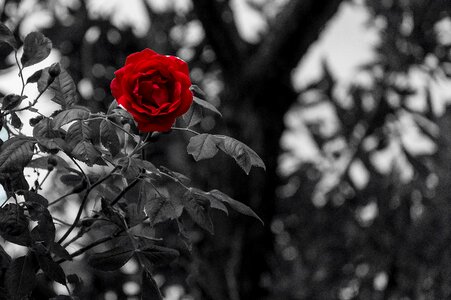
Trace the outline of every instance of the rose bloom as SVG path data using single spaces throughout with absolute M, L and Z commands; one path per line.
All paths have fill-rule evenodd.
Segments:
M 158 131 L 163 132 L 169 130 L 174 123 L 176 118 L 184 114 L 188 110 L 192 103 L 193 97 L 192 93 L 189 89 L 191 85 L 188 66 L 184 61 L 174 56 L 161 55 L 149 49 L 144 49 L 143 51 L 131 54 L 127 58 L 124 66 L 115 72 L 115 77 L 111 83 L 111 88 L 112 94 L 120 105 L 132 115 L 137 124 L 139 130 L 143 132 Z

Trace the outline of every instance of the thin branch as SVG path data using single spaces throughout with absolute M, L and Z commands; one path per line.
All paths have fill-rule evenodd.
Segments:
M 110 173 L 90 186 L 89 187 L 86 191 L 86 192 L 83 198 L 75 219 L 72 225 L 71 226 L 59 240 L 58 243 L 61 244 L 69 235 L 77 225 L 80 219 L 85 205 L 88 199 L 89 193 L 97 186 L 109 178 L 114 172 L 118 167 L 116 165 L 110 172 Z

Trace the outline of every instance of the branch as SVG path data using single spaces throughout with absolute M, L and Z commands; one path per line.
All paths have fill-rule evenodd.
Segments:
M 271 28 L 265 39 L 261 43 L 256 53 L 252 56 L 244 76 L 246 82 L 256 86 L 265 86 L 265 84 L 278 78 L 282 74 L 289 74 L 289 71 L 296 67 L 301 58 L 305 55 L 310 46 L 318 39 L 319 35 L 329 20 L 336 12 L 342 0 L 292 0 L 287 3 L 283 9 L 275 19 Z
M 227 1 L 220 3 L 216 0 L 193 0 L 194 9 L 203 26 L 207 38 L 217 57 L 217 58 L 226 74 L 238 74 L 245 57 L 246 44 L 241 38 L 234 22 L 232 11 L 228 5 Z

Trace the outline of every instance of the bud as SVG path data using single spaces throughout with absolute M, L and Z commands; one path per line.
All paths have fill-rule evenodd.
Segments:
M 53 64 L 49 67 L 48 72 L 51 78 L 52 77 L 57 77 L 61 72 L 61 68 L 59 63 L 55 63 Z
M 43 119 L 43 116 L 36 116 L 38 117 L 31 118 L 29 121 L 30 126 L 34 127 L 36 125 Z

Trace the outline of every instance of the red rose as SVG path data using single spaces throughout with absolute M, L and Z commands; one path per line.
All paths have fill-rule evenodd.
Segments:
M 161 55 L 149 49 L 144 49 L 143 51 L 131 54 L 127 58 L 124 66 L 115 72 L 115 77 L 111 83 L 111 88 L 112 94 L 120 105 L 132 115 L 138 126 L 139 130 L 143 132 L 156 131 L 168 131 L 174 123 L 176 118 L 186 113 L 193 101 L 193 96 L 190 90 L 191 82 L 190 82 L 188 66 L 183 60 L 173 56 Z

